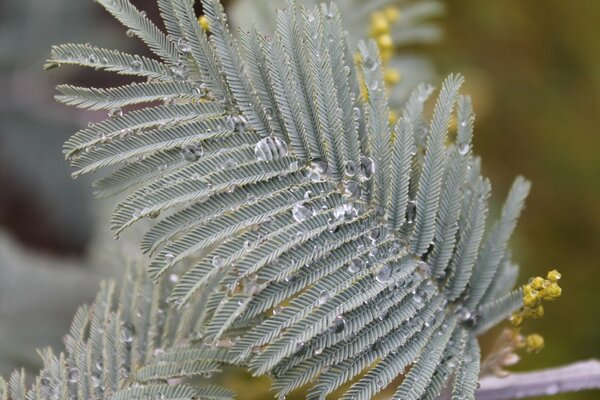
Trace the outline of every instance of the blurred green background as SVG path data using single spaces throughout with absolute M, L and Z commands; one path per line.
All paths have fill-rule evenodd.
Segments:
M 600 358 L 600 113 L 600 0 L 496 1 L 447 0 L 445 17 L 439 21 L 445 32 L 443 43 L 418 50 L 431 58 L 442 76 L 450 72 L 463 72 L 477 112 L 475 150 L 483 159 L 483 172 L 492 179 L 496 202 L 501 202 L 515 176 L 521 174 L 533 181 L 533 190 L 513 242 L 514 258 L 522 266 L 520 282 L 556 267 L 562 274 L 563 297 L 546 307 L 546 315 L 542 320 L 525 322 L 526 333 L 540 332 L 546 339 L 546 349 L 538 355 L 525 355 L 516 370 L 548 367 L 589 358 Z M 60 150 L 64 139 L 89 120 L 101 117 L 54 105 L 52 85 L 66 80 L 104 85 L 115 82 L 113 75 L 88 74 L 73 70 L 43 73 L 41 67 L 51 44 L 74 41 L 126 49 L 137 45 L 124 37 L 124 30 L 91 1 L 53 0 L 0 0 L 0 230 L 5 231 L 0 238 L 0 374 L 17 365 L 36 366 L 33 348 L 50 345 L 58 346 L 76 305 L 94 296 L 94 287 L 104 267 L 90 251 L 109 228 L 105 217 L 97 218 L 92 210 L 107 204 L 91 200 L 90 181 L 72 181 Z M 51 271 L 57 290 L 38 291 L 49 285 L 48 280 L 31 278 L 39 268 Z M 563 399 L 598 399 L 597 391 L 555 397 Z M 247 389 L 247 399 L 264 399 L 264 391 Z M 153 0 L 133 2 L 152 11 Z M 81 269 L 90 269 L 89 278 L 82 278 Z M 35 316 L 37 322 L 35 330 L 30 321 Z

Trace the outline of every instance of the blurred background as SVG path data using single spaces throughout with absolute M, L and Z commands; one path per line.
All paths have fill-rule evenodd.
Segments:
M 513 242 L 514 258 L 521 266 L 520 283 L 556 267 L 562 274 L 563 295 L 557 302 L 547 305 L 544 319 L 526 321 L 525 331 L 542 333 L 546 340 L 546 349 L 537 355 L 524 355 L 516 370 L 548 367 L 600 356 L 600 2 L 595 0 L 491 1 L 446 0 L 446 15 L 438 19 L 445 36 L 439 44 L 414 49 L 432 60 L 439 74 L 434 83 L 449 72 L 463 72 L 477 112 L 475 152 L 482 156 L 484 173 L 491 178 L 497 206 L 502 200 L 515 176 L 521 174 L 533 181 L 533 190 Z M 52 44 L 74 42 L 144 52 L 139 43 L 124 36 L 125 30 L 90 0 L 0 0 L 0 374 L 5 375 L 13 368 L 22 366 L 35 370 L 40 364 L 34 349 L 46 346 L 62 347 L 60 342 L 77 305 L 93 298 L 99 279 L 120 273 L 110 254 L 135 254 L 135 249 L 116 249 L 107 228 L 111 202 L 92 200 L 91 179 L 71 180 L 69 168 L 62 156 L 62 142 L 78 129 L 103 116 L 62 107 L 53 102 L 54 85 L 62 82 L 91 84 L 97 86 L 120 84 L 122 78 L 87 70 L 65 69 L 42 72 L 42 66 Z M 598 398 L 597 391 L 555 397 L 580 400 Z M 139 0 L 132 3 L 155 13 L 154 0 Z M 247 399 L 266 398 L 263 391 L 250 389 Z M 494 332 L 483 340 L 488 347 L 494 337 Z M 249 385 L 246 380 L 231 385 Z

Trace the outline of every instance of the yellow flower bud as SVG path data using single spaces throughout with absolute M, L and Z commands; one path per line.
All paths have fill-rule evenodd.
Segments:
M 538 297 L 532 294 L 526 294 L 525 296 L 524 294 L 523 302 L 526 307 L 532 307 L 538 304 Z
M 531 287 L 536 290 L 542 290 L 544 287 L 544 279 L 540 277 L 536 277 L 532 279 L 531 283 Z
M 205 17 L 204 15 L 199 17 L 199 23 L 202 28 L 206 31 L 210 30 L 209 29 L 209 22 L 206 16 Z
M 389 68 L 385 70 L 384 75 L 384 79 L 386 84 L 390 85 L 394 85 L 400 82 L 401 76 L 400 72 L 395 69 Z
M 562 288 L 556 283 L 551 283 L 544 291 L 544 298 L 547 300 L 552 300 L 561 296 L 562 292 Z
M 372 14 L 371 31 L 371 35 L 375 37 L 383 34 L 389 33 L 390 29 L 389 23 L 385 16 L 382 12 L 376 12 Z
M 527 336 L 525 339 L 525 343 L 524 343 L 526 351 L 530 353 L 537 353 L 541 351 L 544 347 L 544 340 L 542 336 L 538 334 L 534 334 Z
M 390 124 L 395 124 L 398 120 L 398 115 L 396 111 L 390 111 L 389 116 L 389 120 Z
M 387 50 L 393 50 L 394 46 L 393 40 L 390 34 L 384 34 L 380 35 L 377 39 L 377 43 L 379 47 L 382 51 Z
M 523 320 L 523 316 L 519 313 L 520 314 L 513 314 L 510 318 L 509 320 L 512 325 L 515 326 L 519 326 L 522 324 Z
M 386 18 L 391 22 L 396 22 L 400 19 L 401 13 L 399 7 L 389 6 L 384 9 L 384 13 Z
M 547 275 L 547 279 L 552 282 L 556 282 L 561 279 L 561 274 L 555 269 L 556 270 L 549 271 Z

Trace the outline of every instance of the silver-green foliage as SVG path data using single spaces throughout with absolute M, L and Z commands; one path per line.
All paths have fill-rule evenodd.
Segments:
M 299 9 L 293 5 L 277 13 L 275 34 L 267 37 L 253 30 L 232 36 L 222 6 L 215 0 L 201 2 L 211 30 L 207 35 L 198 24 L 189 0 L 157 0 L 168 32 L 163 33 L 127 0 L 98 0 L 161 58 L 154 60 L 86 46 L 68 45 L 53 48 L 51 65 L 70 63 L 147 77 L 147 82 L 106 89 L 59 86 L 59 101 L 93 110 L 108 109 L 112 118 L 79 131 L 64 146 L 77 175 L 112 166 L 111 172 L 96 182 L 99 196 L 106 197 L 134 189 L 116 208 L 111 223 L 117 234 L 142 219 L 157 218 L 141 245 L 153 257 L 148 273 L 159 283 L 175 267 L 186 270 L 167 298 L 181 312 L 201 301 L 196 332 L 207 345 L 226 340 L 235 342 L 227 352 L 227 362 L 246 366 L 256 375 L 269 373 L 276 377 L 274 388 L 282 395 L 313 381 L 310 398 L 323 398 L 347 382 L 356 379 L 343 398 L 366 400 L 392 383 L 399 374 L 407 374 L 394 399 L 435 398 L 453 376 L 455 398 L 472 398 L 477 379 L 479 352 L 476 336 L 522 306 L 520 292 L 508 293 L 515 280 L 507 244 L 530 186 L 523 178 L 517 178 L 497 224 L 485 235 L 490 184 L 480 173 L 479 162 L 472 154 L 473 115 L 469 98 L 458 95 L 463 79 L 455 74 L 447 78 L 439 93 L 430 122 L 423 109 L 434 88 L 427 85 L 417 87 L 404 106 L 404 112 L 396 127 L 389 124 L 389 108 L 376 44 L 364 43 L 351 49 L 336 4 Z M 448 138 L 453 117 L 457 126 L 456 138 Z M 356 50 L 361 55 L 358 67 L 353 61 Z
M 226 350 L 218 347 L 209 348 L 194 342 L 194 326 L 199 307 L 190 307 L 182 312 L 177 312 L 164 303 L 164 293 L 167 288 L 166 284 L 156 285 L 148 280 L 142 268 L 136 266 L 128 269 L 120 289 L 120 294 L 115 297 L 116 287 L 115 282 L 103 282 L 93 305 L 79 307 L 69 331 L 65 338 L 66 351 L 57 355 L 50 348 L 39 351 L 45 365 L 31 386 L 26 386 L 25 372 L 14 372 L 7 383 L 0 378 L 0 400 L 67 399 L 191 399 L 230 400 L 234 395 L 227 389 L 206 383 L 206 378 L 215 373 L 220 372 L 222 363 L 226 358 Z M 192 377 L 199 377 L 205 382 L 192 384 L 183 380 Z

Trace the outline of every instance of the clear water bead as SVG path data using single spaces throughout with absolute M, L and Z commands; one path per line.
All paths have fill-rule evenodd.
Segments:
M 213 266 L 218 267 L 216 268 L 221 268 L 225 266 L 225 259 L 222 257 L 218 255 L 217 255 L 213 257 L 212 262 Z
M 287 156 L 288 151 L 287 144 L 281 139 L 277 137 L 266 137 L 257 142 L 255 148 L 255 156 L 258 161 L 271 161 L 278 160 Z
M 143 65 L 141 61 L 139 60 L 135 60 L 131 62 L 131 69 L 136 72 L 140 71 L 141 70 Z
M 196 161 L 202 156 L 204 151 L 202 145 L 200 144 L 191 144 L 193 145 L 189 145 L 182 148 L 181 153 L 185 161 L 192 162 Z
M 390 266 L 389 265 L 385 265 L 377 274 L 375 278 L 378 282 L 382 283 L 386 283 L 390 281 L 392 277 L 392 270 Z
M 367 181 L 371 179 L 375 170 L 375 164 L 371 158 L 365 156 L 361 156 L 359 168 L 358 172 L 358 176 L 361 181 Z
M 409 224 L 413 224 L 415 221 L 417 213 L 417 206 L 416 201 L 410 201 L 408 202 L 406 212 L 406 222 Z
M 345 204 L 338 207 L 333 210 L 333 214 L 334 218 L 338 221 L 349 220 L 353 219 L 357 217 L 357 210 L 352 205 L 348 204 Z
M 356 162 L 350 160 L 345 163 L 344 168 L 344 174 L 348 177 L 353 177 L 357 175 L 358 169 Z
M 185 53 L 190 53 L 192 50 L 192 48 L 189 42 L 184 38 L 180 38 L 177 43 L 177 47 L 180 52 Z
M 345 183 L 343 189 L 344 187 L 344 196 L 352 200 L 356 200 L 360 198 L 361 196 L 361 190 L 360 185 L 356 182 L 352 181 L 348 181 L 350 182 Z
M 463 156 L 469 153 L 470 149 L 470 145 L 467 143 L 459 143 L 457 146 L 458 153 Z
M 292 215 L 295 221 L 298 222 L 302 222 L 313 216 L 314 212 L 312 208 L 310 206 L 303 204 L 299 203 L 295 205 L 294 206 L 292 210 Z
M 373 71 L 377 68 L 378 64 L 376 60 L 372 57 L 371 56 L 367 56 L 364 60 L 363 64 L 368 70 Z
M 344 331 L 346 322 L 345 318 L 342 315 L 338 315 L 333 322 L 329 329 L 330 332 L 338 334 Z
M 325 291 L 323 291 L 320 293 L 319 300 L 319 304 L 322 305 L 326 303 L 329 300 L 330 296 L 329 292 Z
M 123 116 L 123 112 L 121 108 L 113 108 L 109 110 L 108 115 L 111 118 L 116 118 L 121 117 Z
M 349 272 L 354 273 L 356 273 L 360 271 L 362 267 L 363 263 L 360 259 L 356 259 L 356 260 L 351 261 L 348 267 Z
M 307 173 L 306 175 L 308 179 L 315 182 L 324 180 L 325 177 L 328 171 L 328 166 L 327 162 L 319 159 L 314 159 L 316 160 L 311 161 L 307 169 Z

